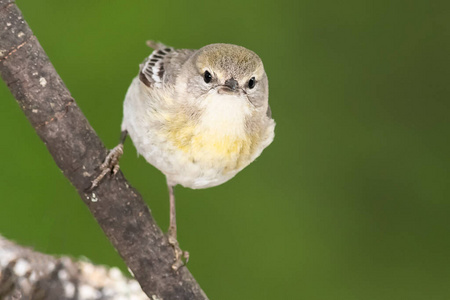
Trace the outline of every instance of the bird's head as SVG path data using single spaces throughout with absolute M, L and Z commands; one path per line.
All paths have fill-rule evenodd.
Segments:
M 183 93 L 187 95 L 188 101 L 193 102 L 197 105 L 202 106 L 208 104 L 200 103 L 206 99 L 215 99 L 215 101 L 241 101 L 252 110 L 267 110 L 268 104 L 268 80 L 261 60 L 257 54 L 243 47 L 229 44 L 210 44 L 196 51 L 192 56 L 183 66 L 178 79 L 177 86 L 181 88 Z

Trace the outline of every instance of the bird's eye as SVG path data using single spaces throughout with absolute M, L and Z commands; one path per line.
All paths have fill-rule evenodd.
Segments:
M 255 87 L 256 81 L 255 77 L 252 77 L 248 82 L 248 86 L 251 90 L 252 89 Z
M 203 76 L 204 80 L 206 83 L 210 83 L 212 79 L 212 76 L 209 71 L 205 71 Z

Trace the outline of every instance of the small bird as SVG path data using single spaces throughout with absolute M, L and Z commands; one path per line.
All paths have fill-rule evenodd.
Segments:
M 188 253 L 180 249 L 177 239 L 174 187 L 178 184 L 193 189 L 207 188 L 219 185 L 229 180 L 258 157 L 264 149 L 273 141 L 275 125 L 268 102 L 268 80 L 261 59 L 252 51 L 240 46 L 229 44 L 211 44 L 197 50 L 183 49 L 176 49 L 148 40 L 147 45 L 155 50 L 141 65 L 138 76 L 133 79 L 125 98 L 123 112 L 122 133 L 120 143 L 108 155 L 100 168 L 102 172 L 92 183 L 92 188 L 98 185 L 103 177 L 109 172 L 116 173 L 119 168 L 118 161 L 123 152 L 123 143 L 129 134 L 139 154 L 166 176 L 170 202 L 170 224 L 168 232 L 168 241 L 175 249 L 175 262 L 172 267 L 176 270 L 183 264 L 181 257 L 188 259 Z

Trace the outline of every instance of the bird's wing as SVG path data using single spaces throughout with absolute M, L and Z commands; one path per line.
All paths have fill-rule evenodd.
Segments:
M 146 86 L 160 88 L 166 83 L 173 83 L 179 72 L 183 63 L 190 57 L 195 50 L 180 49 L 180 50 L 169 47 L 159 43 L 148 42 L 148 45 L 155 49 L 145 61 L 141 65 L 139 78 Z
M 272 118 L 272 112 L 270 106 L 269 104 L 266 112 L 267 117 L 270 119 Z

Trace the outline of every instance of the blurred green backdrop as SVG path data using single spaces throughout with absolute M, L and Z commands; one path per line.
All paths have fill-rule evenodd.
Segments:
M 138 71 L 138 65 L 150 51 L 145 45 L 146 39 L 155 39 L 178 48 L 198 48 L 209 43 L 224 42 L 242 45 L 255 51 L 263 59 L 270 82 L 270 102 L 277 125 L 275 142 L 255 162 L 228 183 L 206 190 L 176 189 L 178 204 L 179 241 L 191 254 L 189 268 L 211 299 L 450 299 L 450 184 L 449 180 L 450 6 L 449 1 L 294 1 L 290 0 L 268 1 L 104 1 L 17 0 L 18 5 L 64 81 L 94 128 L 108 147 L 113 147 L 119 139 L 123 97 L 129 84 Z M 0 175 L 0 234 L 47 253 L 89 257 L 95 263 L 125 267 L 74 190 L 59 170 L 2 81 L 0 85 L 0 112 L 2 171 Z M 132 144 L 128 139 L 120 166 L 129 180 L 143 194 L 160 226 L 167 229 L 169 208 L 164 176 L 137 156 Z

